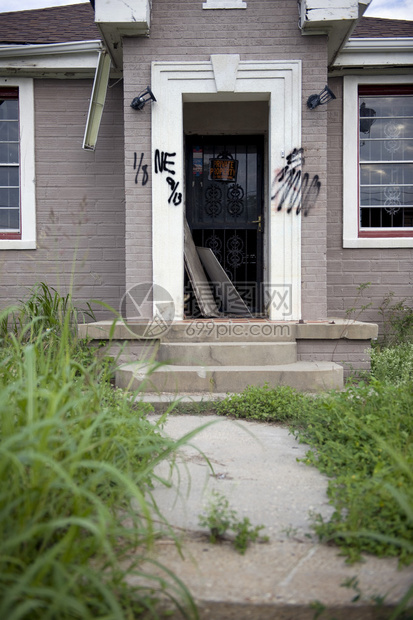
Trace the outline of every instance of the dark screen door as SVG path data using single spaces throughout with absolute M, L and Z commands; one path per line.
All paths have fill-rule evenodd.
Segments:
M 263 136 L 189 136 L 187 140 L 186 215 L 193 237 L 195 245 L 210 248 L 252 313 L 258 314 L 262 312 L 260 291 L 263 277 L 263 233 L 264 229 L 263 206 Z

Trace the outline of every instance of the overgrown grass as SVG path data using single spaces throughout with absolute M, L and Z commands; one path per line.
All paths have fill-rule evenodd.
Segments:
M 77 314 L 69 297 L 63 298 L 41 285 L 19 308 L 1 313 L 0 386 L 0 617 L 9 620 L 49 620 L 82 619 L 129 620 L 147 612 L 151 618 L 158 618 L 156 608 L 159 597 L 167 596 L 188 617 L 197 617 L 196 609 L 186 587 L 165 569 L 162 573 L 142 574 L 142 560 L 148 561 L 148 551 L 156 538 L 150 505 L 146 493 L 154 478 L 153 469 L 160 460 L 169 456 L 180 444 L 164 438 L 159 428 L 147 422 L 144 409 L 133 408 L 127 396 L 110 386 L 110 369 L 94 358 L 75 340 L 73 321 Z M 50 312 L 39 307 L 38 294 L 51 303 Z M 138 577 L 132 588 L 129 581 L 130 576 Z
M 413 468 L 413 384 L 405 384 L 398 387 L 374 381 L 368 385 L 352 386 L 343 393 L 331 394 L 314 401 L 312 411 L 308 410 L 302 417 L 298 437 L 314 448 L 307 453 L 305 462 L 314 465 L 331 478 L 328 484 L 328 494 L 335 511 L 329 522 L 325 522 L 320 516 L 316 517 L 315 529 L 322 540 L 334 540 L 351 560 L 359 559 L 361 552 L 369 552 L 381 556 L 398 556 L 402 562 L 409 563 L 413 560 L 413 521 L 410 513 L 405 510 L 406 506 L 413 507 L 413 488 L 411 476 L 406 473 Z

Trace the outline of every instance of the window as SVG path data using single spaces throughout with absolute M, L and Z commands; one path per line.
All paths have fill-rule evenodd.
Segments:
M 343 247 L 413 247 L 413 81 L 411 77 L 401 76 L 366 77 L 346 76 L 344 80 L 344 142 Z
M 392 87 L 382 88 L 359 86 L 359 236 L 377 236 L 390 233 L 413 235 L 413 89 L 408 87 Z
M 20 238 L 20 199 L 19 148 L 19 121 L 18 88 L 2 88 L 0 92 L 0 237 Z
M 7 78 L 0 78 L 0 249 L 34 249 L 36 245 L 36 235 L 34 181 L 34 121 L 33 98 L 33 81 L 28 78 L 11 79 Z
M 242 0 L 206 0 L 201 7 L 204 9 L 243 9 L 247 8 L 247 3 Z

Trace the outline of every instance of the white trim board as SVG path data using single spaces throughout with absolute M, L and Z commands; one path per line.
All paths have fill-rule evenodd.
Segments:
M 242 101 L 269 100 L 269 136 L 268 163 L 269 177 L 265 186 L 269 188 L 265 201 L 267 237 L 267 248 L 266 271 L 271 290 L 275 292 L 279 286 L 291 287 L 291 301 L 288 315 L 274 304 L 270 306 L 270 319 L 275 320 L 299 319 L 301 315 L 301 217 L 293 217 L 284 210 L 278 212 L 270 206 L 271 181 L 274 173 L 285 165 L 285 154 L 301 146 L 301 61 L 241 61 L 237 55 L 217 55 L 209 61 L 191 62 L 152 62 L 152 89 L 157 97 L 157 102 L 152 104 L 152 162 L 156 151 L 173 154 L 174 183 L 179 183 L 178 191 L 182 193 L 182 201 L 176 206 L 167 202 L 172 190 L 166 181 L 167 173 L 154 173 L 152 187 L 152 215 L 153 273 L 154 283 L 168 290 L 174 300 L 176 311 L 176 320 L 182 320 L 184 311 L 184 270 L 183 266 L 185 198 L 184 185 L 183 101 Z

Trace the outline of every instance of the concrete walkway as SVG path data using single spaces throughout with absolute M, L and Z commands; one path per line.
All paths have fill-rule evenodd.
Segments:
M 314 619 L 315 609 L 311 606 L 316 600 L 327 608 L 320 617 L 327 620 L 383 618 L 389 617 L 389 607 L 380 610 L 370 599 L 374 596 L 386 596 L 386 604 L 395 605 L 413 582 L 413 567 L 398 570 L 396 560 L 367 557 L 363 563 L 349 565 L 339 556 L 337 548 L 321 544 L 314 538 L 310 525 L 309 511 L 328 517 L 332 512 L 326 493 L 327 479 L 315 469 L 297 461 L 305 455 L 308 447 L 298 443 L 285 427 L 274 425 L 225 419 L 214 416 L 170 416 L 164 431 L 176 439 L 200 426 L 208 425 L 192 439 L 191 445 L 181 449 L 177 466 L 172 473 L 173 488 L 158 485 L 153 494 L 164 515 L 182 536 L 184 558 L 180 557 L 170 539 L 161 539 L 156 545 L 156 558 L 178 575 L 188 587 L 198 604 L 202 619 L 269 619 L 298 620 Z M 263 532 L 271 538 L 268 544 L 251 544 L 244 556 L 240 555 L 229 541 L 213 546 L 198 523 L 198 518 L 213 489 L 224 495 L 241 518 L 248 516 L 253 525 L 265 525 Z M 358 602 L 352 602 L 356 590 L 340 585 L 356 576 L 363 595 Z M 164 463 L 156 472 L 166 478 L 170 476 L 168 465 Z

